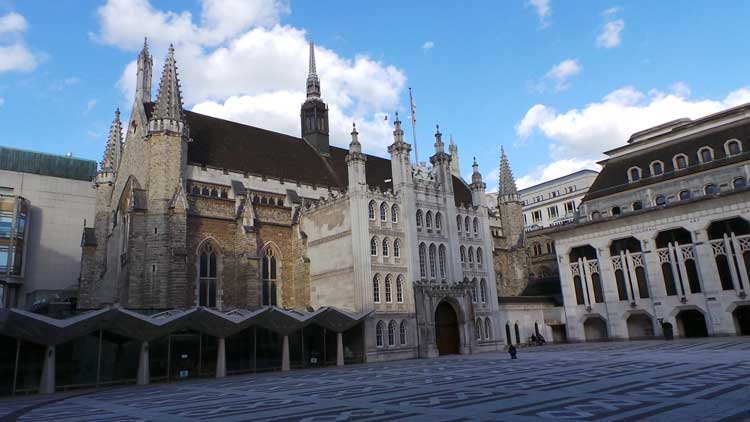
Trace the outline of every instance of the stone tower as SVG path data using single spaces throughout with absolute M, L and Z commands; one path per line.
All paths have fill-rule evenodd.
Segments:
M 312 40 L 309 45 L 309 71 L 307 79 L 306 89 L 307 97 L 301 108 L 301 137 L 321 154 L 325 155 L 329 155 L 329 132 L 328 109 L 326 104 L 322 101 L 321 96 L 320 81 L 316 72 L 316 67 L 314 45 Z
M 456 177 L 461 178 L 460 168 L 459 163 L 458 149 L 454 141 L 453 135 L 451 133 L 450 138 L 449 149 L 449 153 L 452 159 L 451 162 L 451 168 L 452 174 Z
M 522 206 L 509 162 L 503 148 L 501 146 L 497 208 L 502 228 L 502 236 L 495 239 L 495 250 L 496 258 L 494 262 L 498 292 L 499 296 L 519 296 L 527 285 L 529 276 L 528 255 L 526 248 Z

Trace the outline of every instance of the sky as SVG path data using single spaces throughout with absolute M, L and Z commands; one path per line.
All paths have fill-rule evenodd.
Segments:
M 434 153 L 434 132 L 438 123 L 446 141 L 451 134 L 458 146 L 462 174 L 470 179 L 472 160 L 475 156 L 490 192 L 497 189 L 500 146 L 504 146 L 520 189 L 585 168 L 596 169 L 605 151 L 624 144 L 632 133 L 680 117 L 695 118 L 750 101 L 750 63 L 746 41 L 750 38 L 750 2 L 727 0 L 717 7 L 710 1 L 576 1 L 546 0 L 379 2 L 252 0 L 80 0 L 76 1 L 0 0 L 0 145 L 101 160 L 115 108 L 121 108 L 124 120 L 130 115 L 135 87 L 135 60 L 146 36 L 154 59 L 153 95 L 155 99 L 164 58 L 169 44 L 174 44 L 186 109 L 299 136 L 299 106 L 304 100 L 308 41 L 314 40 L 323 98 L 330 106 L 331 144 L 347 147 L 352 121 L 356 123 L 365 152 L 385 157 L 392 138 L 393 113 L 399 111 L 408 141 L 412 141 L 408 87 L 412 88 L 417 107 L 417 142 L 422 162 Z

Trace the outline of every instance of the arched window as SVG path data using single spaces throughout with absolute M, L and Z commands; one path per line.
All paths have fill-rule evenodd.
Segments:
M 466 230 L 467 234 L 469 233 L 471 226 L 471 220 L 469 216 L 466 216 L 464 222 L 465 232 Z
M 712 161 L 713 161 L 713 150 L 709 147 L 703 147 L 699 149 L 698 154 L 699 159 L 701 163 L 706 163 Z
M 395 346 L 396 324 L 393 320 L 389 323 L 388 328 L 388 345 L 391 346 Z
M 378 274 L 376 274 L 373 279 L 373 299 L 374 303 L 380 303 L 380 278 Z
M 640 180 L 641 178 L 641 169 L 638 167 L 631 167 L 628 171 L 628 177 L 630 182 L 635 182 Z
M 740 141 L 735 139 L 731 140 L 730 140 L 725 143 L 725 148 L 726 156 L 732 156 L 740 154 L 742 151 L 742 146 Z
M 519 344 L 521 343 L 520 329 L 519 328 L 518 323 L 515 323 L 514 326 L 515 333 L 516 343 Z
M 457 222 L 457 228 L 458 232 L 461 232 L 462 230 L 462 217 L 459 215 L 458 214 L 456 218 Z
M 370 201 L 368 207 L 368 216 L 370 220 L 375 220 L 375 201 Z
M 397 205 L 394 204 L 391 208 L 391 222 L 393 223 L 397 223 L 398 221 L 398 209 Z
M 196 185 L 194 185 L 191 190 L 191 194 L 196 195 L 200 195 L 200 188 Z
M 479 221 L 477 217 L 475 217 L 473 221 L 473 230 L 475 234 L 478 234 L 479 230 Z
M 735 189 L 744 188 L 747 184 L 747 182 L 745 178 L 737 178 L 733 180 L 733 186 Z
M 554 247 L 552 242 L 550 241 L 549 240 L 546 244 L 546 250 L 548 254 L 552 254 L 554 251 Z
M 204 196 L 209 196 L 210 194 L 210 192 L 208 188 L 207 187 L 203 187 L 201 194 Z
M 542 254 L 542 250 L 541 245 L 537 242 L 536 241 L 533 245 L 533 254 L 534 256 L 538 256 Z
M 428 228 L 432 228 L 432 213 L 431 211 L 427 211 L 425 217 L 425 221 L 427 229 Z
M 482 263 L 482 251 L 481 247 L 478 247 L 476 250 L 476 261 L 478 265 L 481 265 Z
M 199 275 L 198 306 L 216 307 L 217 282 L 218 278 L 217 271 L 218 271 L 217 256 L 217 252 L 210 241 L 206 241 L 201 248 L 199 258 Z
M 378 241 L 377 237 L 372 237 L 371 240 L 370 244 L 370 248 L 371 256 L 377 256 L 377 253 Z
M 388 257 L 390 252 L 389 249 L 389 242 L 387 238 L 384 238 L 382 244 L 382 256 L 384 257 Z
M 481 319 L 478 318 L 475 322 L 475 335 L 477 340 L 481 340 L 482 338 L 481 334 L 483 330 Z
M 658 176 L 663 174 L 664 170 L 663 162 L 659 161 L 655 161 L 650 164 L 651 174 L 653 176 Z
M 674 156 L 673 161 L 673 165 L 676 171 L 677 170 L 681 170 L 687 168 L 689 163 L 688 158 L 685 154 L 679 154 Z
M 480 282 L 480 298 L 482 303 L 486 303 L 487 299 L 487 285 L 486 281 L 483 277 Z
M 402 345 L 406 345 L 407 343 L 407 330 L 406 321 L 402 320 L 400 324 L 399 330 L 400 344 Z
M 690 199 L 690 191 L 688 190 L 684 190 L 679 192 L 679 199 L 682 200 L 686 200 Z
M 392 303 L 392 277 L 390 274 L 386 276 L 385 281 L 385 299 L 386 303 Z
M 269 245 L 266 248 L 262 256 L 262 281 L 263 305 L 272 306 L 277 306 L 278 261 L 274 248 Z
M 442 214 L 439 212 L 438 211 L 435 215 L 435 228 L 438 229 L 442 229 Z
M 416 223 L 417 227 L 422 227 L 423 225 L 423 214 L 421 210 L 417 210 L 416 215 Z
M 383 222 L 387 221 L 387 210 L 388 208 L 386 203 L 384 202 L 383 201 L 380 205 L 380 220 Z
M 420 275 L 422 279 L 427 278 L 427 254 L 426 245 L 422 242 L 419 246 L 419 255 Z
M 472 286 L 472 302 L 477 304 L 478 300 L 478 289 L 479 291 L 478 281 L 475 277 L 471 282 Z
M 487 339 L 492 339 L 491 322 L 489 318 L 486 318 L 484 323 L 485 333 L 485 338 Z
M 222 189 L 220 195 L 221 198 L 223 199 L 227 199 L 228 197 L 228 192 L 224 189 Z M 280 204 L 278 205 L 282 205 L 284 204 Z
M 393 253 L 395 258 L 400 258 L 400 241 L 399 239 L 395 239 L 393 245 Z
M 709 184 L 705 186 L 704 189 L 706 195 L 717 195 L 719 192 L 719 188 L 714 184 Z
M 642 202 L 640 201 L 634 201 L 632 205 L 632 209 L 635 211 L 640 210 L 643 208 Z
M 385 339 L 383 338 L 384 332 L 384 323 L 383 321 L 379 321 L 376 326 L 376 346 L 379 347 L 383 347 L 384 343 L 383 340 Z
M 473 247 L 470 246 L 468 249 L 468 261 L 471 265 L 473 263 L 474 259 L 474 251 Z
M 616 216 L 621 214 L 621 209 L 619 206 L 615 206 L 611 208 L 611 214 L 612 216 Z
M 430 278 L 435 279 L 437 276 L 437 269 L 436 248 L 434 244 L 429 245 L 429 257 L 430 263 L 429 261 L 430 271 Z
M 659 195 L 658 197 L 657 195 L 654 201 L 654 202 L 656 206 L 662 206 L 666 204 L 666 199 L 663 195 Z
M 404 297 L 403 292 L 404 294 L 403 285 L 403 277 L 404 276 L 400 275 L 397 278 L 396 284 L 397 296 L 397 302 L 399 303 L 403 303 L 404 301 Z
M 214 198 L 218 197 L 218 193 L 217 189 L 213 188 L 210 193 L 210 197 L 214 197 Z
M 462 245 L 460 248 L 460 261 L 461 263 L 465 263 L 466 259 L 466 250 L 464 246 Z
M 594 211 L 593 213 L 592 211 L 591 218 L 593 220 L 599 220 L 601 217 L 601 213 L 598 211 Z
M 446 278 L 446 249 L 444 245 L 440 245 L 438 252 L 439 268 L 439 272 L 441 280 Z

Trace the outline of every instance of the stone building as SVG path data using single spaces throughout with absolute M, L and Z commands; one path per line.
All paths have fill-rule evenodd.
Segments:
M 475 162 L 471 183 L 461 180 L 454 157 L 447 153 L 438 128 L 429 167 L 415 164 L 410 159 L 411 145 L 405 142 L 397 114 L 388 159 L 364 154 L 354 126 L 348 150 L 329 144 L 328 108 L 323 99 L 311 43 L 307 94 L 300 111 L 301 137 L 295 137 L 183 110 L 174 49 L 169 49 L 155 102 L 151 97 L 152 61 L 146 45 L 138 56 L 136 96 L 123 143 L 119 113 L 115 117 L 97 178 L 95 227 L 84 229 L 79 303 L 83 309 L 115 305 L 148 313 L 201 306 L 223 311 L 271 307 L 310 312 L 327 306 L 367 317 L 352 337 L 361 339 L 355 346 L 366 360 L 384 360 L 498 349 L 502 343 L 499 327 L 496 280 L 492 265 L 493 240 L 488 209 L 483 203 L 485 185 Z M 501 218 L 520 218 L 520 209 L 513 214 Z M 451 142 L 450 152 L 457 155 L 457 147 Z
M 748 190 L 750 135 L 750 105 L 743 105 L 695 120 L 680 119 L 633 134 L 625 145 L 606 152 L 603 168 L 580 205 L 578 222 L 547 233 L 555 242 L 567 319 L 568 338 L 572 340 L 624 339 L 671 335 L 685 337 L 750 334 L 750 302 L 748 298 L 750 258 L 750 194 Z

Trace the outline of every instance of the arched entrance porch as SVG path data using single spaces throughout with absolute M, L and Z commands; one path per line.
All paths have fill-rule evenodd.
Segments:
M 707 337 L 708 333 L 706 321 L 703 313 L 695 309 L 681 310 L 676 316 L 679 334 L 682 337 L 688 338 L 703 337 Z
M 750 335 L 750 305 L 743 305 L 737 307 L 732 313 L 735 323 L 736 331 L 737 335 Z
M 602 318 L 597 316 L 587 318 L 583 324 L 585 337 L 586 341 L 602 341 L 608 339 L 608 333 L 606 321 Z
M 458 354 L 460 350 L 460 335 L 458 323 L 458 317 L 454 308 L 448 302 L 443 301 L 436 307 L 435 314 L 435 326 L 436 344 L 440 355 L 454 354 Z
M 654 327 L 652 318 L 645 314 L 634 314 L 628 317 L 627 321 L 628 336 L 630 340 L 639 339 L 650 338 L 654 336 Z

